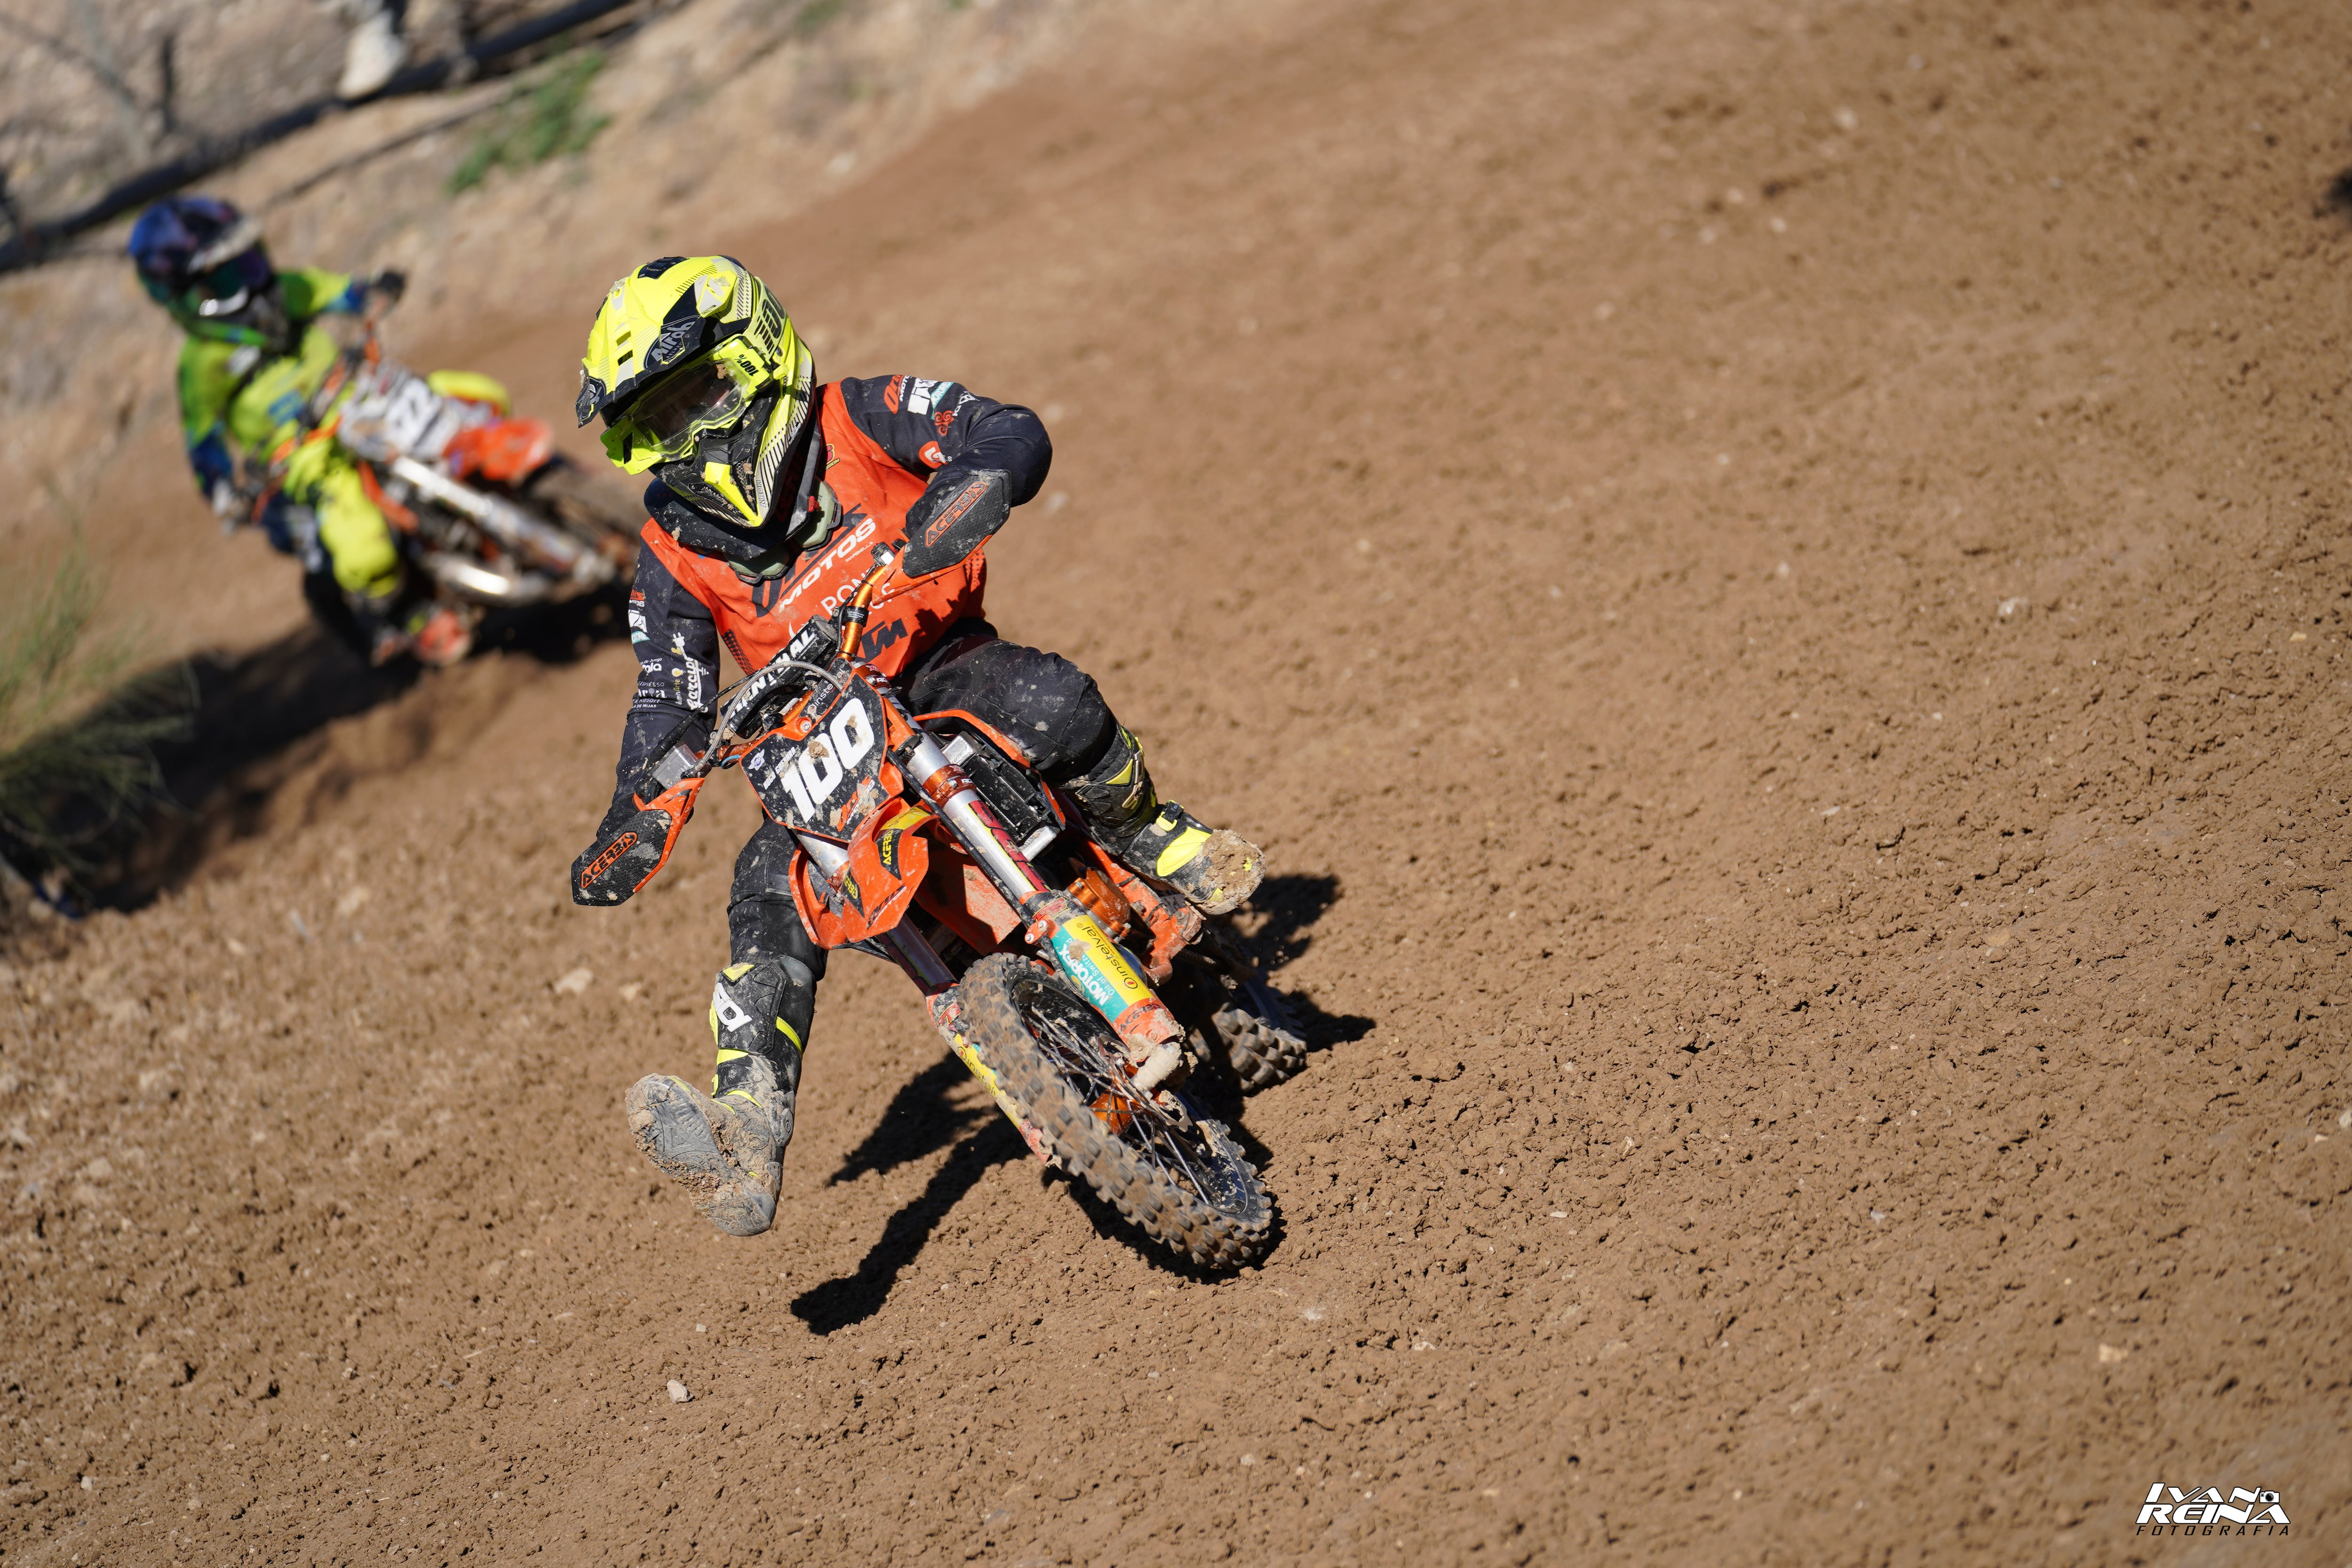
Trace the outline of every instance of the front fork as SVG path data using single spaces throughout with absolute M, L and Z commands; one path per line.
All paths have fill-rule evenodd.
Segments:
M 1181 1063 L 1184 1029 L 1095 918 L 1071 896 L 1045 883 L 1015 844 L 1002 820 L 935 740 L 918 728 L 895 754 L 898 763 L 1002 895 L 1028 921 L 1024 934 L 1031 945 L 1044 949 L 1058 971 L 1105 1019 L 1129 1048 L 1137 1089 L 1148 1094 L 1165 1081 Z M 922 935 L 903 921 L 882 939 L 940 1013 L 956 979 Z M 831 878 L 846 859 L 845 850 L 826 841 L 803 836 L 801 840 L 822 872 Z M 938 1018 L 951 1040 L 961 1038 L 950 1018 Z

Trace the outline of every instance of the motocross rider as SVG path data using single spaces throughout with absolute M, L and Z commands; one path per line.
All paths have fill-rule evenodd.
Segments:
M 244 450 L 248 476 L 282 464 L 280 488 L 259 519 L 277 549 L 305 557 L 306 569 L 331 570 L 376 664 L 409 652 L 426 664 L 450 664 L 470 650 L 470 628 L 454 610 L 412 590 L 389 526 L 356 462 L 335 442 L 310 430 L 307 405 L 339 358 L 340 349 L 316 320 L 327 313 L 357 314 L 400 297 L 405 279 L 389 270 L 366 280 L 317 269 L 274 269 L 256 223 L 223 199 L 189 195 L 164 199 L 146 208 L 132 228 L 127 249 L 146 290 L 186 333 L 176 374 L 184 439 L 198 487 L 226 525 L 233 529 L 249 504 L 236 480 L 231 443 Z
M 1048 472 L 1051 445 L 1037 416 L 943 381 L 900 375 L 814 384 L 813 359 L 769 289 L 737 259 L 708 256 L 652 260 L 613 285 L 591 328 L 576 409 L 580 424 L 602 416 L 607 454 L 625 472 L 652 476 L 629 617 L 641 671 L 624 730 L 614 798 L 593 843 L 572 868 L 576 902 L 613 902 L 623 897 L 583 886 L 623 847 L 625 826 L 663 789 L 663 759 L 708 746 L 722 645 L 744 672 L 759 670 L 815 620 L 838 647 L 833 614 L 883 547 L 898 552 L 950 503 L 1003 510 L 1033 498 Z M 1033 765 L 1078 804 L 1097 840 L 1136 870 L 1213 914 L 1237 907 L 1264 874 L 1261 852 L 1228 830 L 1211 830 L 1155 794 L 1137 740 L 1116 721 L 1092 679 L 1058 656 L 1001 640 L 983 616 L 984 563 L 977 553 L 962 563 L 896 588 L 876 601 L 861 650 L 920 712 L 961 709 L 1021 743 Z M 740 852 L 729 897 L 730 963 L 718 975 L 709 1015 L 717 1049 L 711 1093 L 672 1077 L 647 1075 L 625 1097 L 631 1131 L 653 1165 L 690 1190 L 698 1207 L 723 1233 L 755 1236 L 772 1225 L 824 953 L 804 931 L 787 879 L 796 843 L 786 829 L 764 820 Z

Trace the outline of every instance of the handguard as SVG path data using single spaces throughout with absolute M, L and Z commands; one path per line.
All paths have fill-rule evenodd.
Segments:
M 1003 470 L 982 469 L 943 485 L 937 481 L 907 510 L 906 521 L 908 542 L 899 561 L 900 574 L 910 581 L 959 565 L 989 540 L 1007 521 L 1011 508 L 1009 476 Z
M 695 798 L 709 775 L 699 774 L 676 782 L 600 838 L 573 863 L 572 892 L 574 902 L 585 906 L 611 906 L 625 901 L 656 875 L 667 860 L 693 810 Z

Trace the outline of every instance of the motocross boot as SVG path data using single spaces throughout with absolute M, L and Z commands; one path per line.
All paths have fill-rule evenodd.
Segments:
M 373 96 L 385 87 L 406 60 L 408 49 L 398 30 L 398 20 L 386 0 L 350 0 L 343 7 L 354 24 L 347 41 L 343 71 L 337 84 L 336 96 L 348 103 Z
M 459 608 L 445 604 L 425 605 L 411 618 L 407 631 L 409 649 L 420 663 L 434 668 L 446 668 L 462 661 L 472 651 L 472 621 Z
M 373 667 L 381 668 L 412 652 L 414 640 L 404 623 L 398 590 L 374 595 L 359 592 L 344 592 L 343 600 Z
M 803 1044 L 814 1009 L 814 981 L 806 966 L 790 957 L 732 963 L 717 977 L 710 1011 L 717 1061 L 709 1095 L 677 1078 L 648 1074 L 626 1096 L 627 1121 L 640 1148 L 657 1170 L 688 1187 L 698 1211 L 724 1234 L 751 1237 L 772 1226 L 781 1182 L 781 1162 L 791 1138 Z
M 1172 889 L 1207 914 L 1222 914 L 1235 909 L 1255 890 L 1265 874 L 1263 851 L 1229 829 L 1211 829 L 1173 803 L 1157 798 L 1138 741 L 1120 726 L 1102 757 L 1084 773 L 1063 787 L 1086 816 L 1097 841 L 1139 875 Z

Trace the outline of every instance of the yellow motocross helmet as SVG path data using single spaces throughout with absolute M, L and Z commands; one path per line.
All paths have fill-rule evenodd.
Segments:
M 574 412 L 581 426 L 601 416 L 606 427 L 601 439 L 612 461 L 628 474 L 650 473 L 688 506 L 719 526 L 681 542 L 731 557 L 761 554 L 783 541 L 761 537 L 793 488 L 781 469 L 805 433 L 813 403 L 814 360 L 769 289 L 740 262 L 720 255 L 649 261 L 613 285 L 591 328 Z

